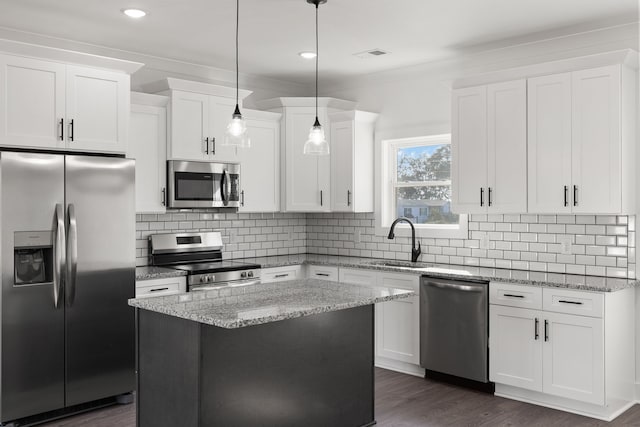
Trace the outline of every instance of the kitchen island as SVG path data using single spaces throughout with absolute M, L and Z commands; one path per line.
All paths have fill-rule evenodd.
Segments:
M 290 281 L 189 293 L 176 296 L 129 300 L 129 304 L 136 307 L 138 362 L 138 426 L 180 425 L 185 426 L 365 426 L 375 424 L 373 371 L 374 351 L 374 303 L 415 296 L 414 292 L 395 288 L 363 286 L 312 279 Z

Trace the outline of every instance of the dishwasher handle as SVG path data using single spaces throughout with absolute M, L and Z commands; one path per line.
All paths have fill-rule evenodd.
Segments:
M 441 289 L 449 289 L 467 292 L 485 292 L 486 286 L 479 284 L 464 284 L 456 282 L 451 282 L 429 281 L 425 281 L 424 284 L 430 286 L 435 287 Z

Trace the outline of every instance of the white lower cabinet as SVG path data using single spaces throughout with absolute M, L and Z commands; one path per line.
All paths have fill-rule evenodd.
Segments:
M 266 268 L 261 269 L 261 283 L 269 283 L 285 281 L 298 279 L 302 277 L 302 265 L 293 265 L 289 266 Z
M 604 293 L 580 291 L 542 287 L 541 298 L 534 295 L 537 288 L 491 282 L 491 286 L 500 290 L 490 292 L 490 380 L 496 383 L 496 394 L 611 421 L 634 400 L 633 386 L 634 359 L 633 338 L 633 289 Z M 534 294 L 528 309 L 516 306 L 526 297 L 506 299 L 504 295 L 516 295 L 523 288 L 522 294 Z
M 186 292 L 187 288 L 186 283 L 186 277 L 167 278 L 144 280 L 136 281 L 136 298 L 143 298 L 163 296 L 172 295 Z
M 418 366 L 420 361 L 419 308 L 419 296 L 375 304 L 375 343 L 376 365 L 390 369 L 416 374 L 421 373 Z M 368 286 L 376 286 L 405 289 L 418 292 L 420 275 L 383 272 L 372 270 L 339 268 L 339 281 L 345 283 L 351 283 Z

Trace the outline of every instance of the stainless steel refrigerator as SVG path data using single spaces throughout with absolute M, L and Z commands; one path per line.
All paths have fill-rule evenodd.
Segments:
M 135 240 L 134 161 L 122 158 L 1 151 L 0 156 L 0 174 L 1 270 L 2 276 L 1 311 L 0 422 L 5 422 L 70 407 L 133 391 L 135 382 L 135 354 L 134 311 L 126 303 L 135 293 Z

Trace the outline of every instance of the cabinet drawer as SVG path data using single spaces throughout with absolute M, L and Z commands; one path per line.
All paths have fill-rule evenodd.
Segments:
M 307 278 L 314 278 L 331 281 L 338 281 L 338 267 L 325 266 L 309 265 L 307 268 Z
M 543 310 L 561 313 L 572 314 L 599 318 L 603 317 L 604 309 L 604 295 L 599 293 L 550 288 L 545 288 L 543 291 Z
M 176 278 L 172 278 L 140 281 L 136 282 L 136 298 L 142 298 L 164 296 L 186 292 L 186 281 L 185 277 L 180 277 Z
M 339 281 L 343 283 L 348 283 L 362 285 L 375 286 L 377 282 L 377 274 L 375 271 L 358 269 L 340 268 L 339 271 Z
M 420 275 L 407 274 L 389 273 L 384 272 L 379 274 L 378 279 L 377 286 L 388 287 L 403 289 L 415 291 L 418 291 L 419 285 Z
M 278 267 L 262 269 L 261 274 L 261 283 L 270 283 L 283 281 L 294 280 L 300 277 L 301 265 L 293 265 L 295 266 Z
M 490 303 L 493 304 L 532 309 L 542 309 L 542 287 L 526 286 L 522 285 L 498 282 L 490 282 L 489 290 L 490 292 Z

